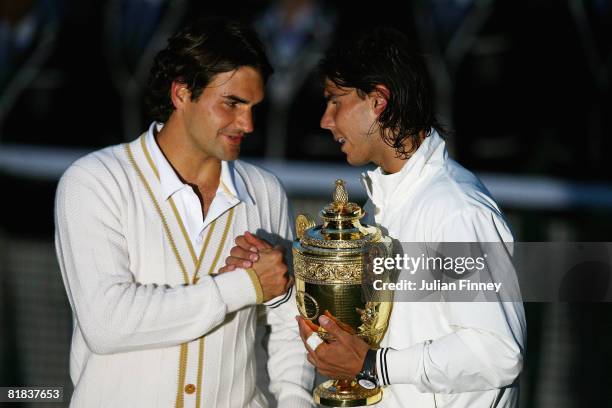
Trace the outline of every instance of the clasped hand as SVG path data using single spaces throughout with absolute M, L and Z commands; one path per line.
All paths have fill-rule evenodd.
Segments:
M 282 247 L 278 246 L 273 247 L 270 243 L 246 231 L 245 235 L 239 236 L 235 239 L 236 245 L 230 250 L 230 256 L 226 258 L 226 265 L 218 271 L 221 273 L 225 273 L 233 271 L 237 268 L 252 268 L 257 275 L 263 292 L 263 301 L 265 302 L 283 294 L 290 288 L 293 283 L 293 278 L 288 275 L 288 269 L 284 259 L 284 251 Z

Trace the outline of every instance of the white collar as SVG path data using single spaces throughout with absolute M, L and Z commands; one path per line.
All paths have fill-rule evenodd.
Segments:
M 182 189 L 189 186 L 181 181 L 172 167 L 162 152 L 157 143 L 154 135 L 162 129 L 163 124 L 158 122 L 153 122 L 150 126 L 146 135 L 146 145 L 151 154 L 152 159 L 159 172 L 159 177 L 164 200 L 169 199 L 173 194 Z M 240 173 L 236 170 L 233 162 L 221 161 L 221 170 L 220 181 L 217 193 L 222 192 L 232 201 L 238 200 L 253 204 L 253 200 Z
M 425 138 L 417 150 L 404 164 L 402 168 L 399 172 L 391 174 L 384 173 L 381 167 L 377 167 L 375 170 L 362 173 L 362 182 L 371 201 L 378 207 L 384 207 L 387 203 L 388 199 L 393 198 L 399 188 L 406 188 L 415 183 L 421 176 L 426 166 L 437 162 L 441 162 L 447 158 L 447 153 L 445 142 L 434 129 L 431 134 Z

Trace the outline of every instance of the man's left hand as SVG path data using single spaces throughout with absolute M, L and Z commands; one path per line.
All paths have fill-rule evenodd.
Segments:
M 315 366 L 319 373 L 333 379 L 342 379 L 347 380 L 354 379 L 356 375 L 360 372 L 367 352 L 369 348 L 368 344 L 356 335 L 348 333 L 342 329 L 330 319 L 325 316 L 320 316 L 318 320 L 322 327 L 333 336 L 335 340 L 329 343 L 324 342 L 317 347 L 316 350 L 312 350 L 306 342 L 308 338 L 313 332 L 301 316 L 296 316 L 299 325 L 300 335 L 308 352 L 308 361 Z

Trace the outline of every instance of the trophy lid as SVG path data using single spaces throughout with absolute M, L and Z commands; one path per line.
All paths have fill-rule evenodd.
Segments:
M 333 194 L 333 201 L 325 206 L 320 212 L 320 216 L 324 221 L 323 225 L 316 226 L 313 220 L 301 214 L 296 220 L 296 230 L 303 250 L 309 252 L 319 252 L 321 248 L 332 249 L 342 249 L 351 250 L 360 249 L 370 242 L 376 242 L 382 237 L 378 228 L 361 224 L 360 219 L 366 214 L 358 204 L 349 201 L 347 191 L 343 180 L 339 179 L 335 183 L 335 190 Z
M 360 206 L 354 203 L 348 201 L 348 193 L 346 189 L 344 181 L 340 179 L 335 182 L 336 186 L 333 195 L 333 201 L 324 207 L 320 214 L 322 219 L 328 222 L 347 222 L 360 219 L 365 215 Z

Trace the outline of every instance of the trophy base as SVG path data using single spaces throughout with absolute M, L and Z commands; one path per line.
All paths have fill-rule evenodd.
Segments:
M 360 386 L 354 381 L 328 380 L 317 387 L 313 394 L 315 403 L 325 406 L 334 407 L 355 407 L 372 405 L 378 403 L 382 398 L 383 390 L 378 387 L 371 390 L 366 389 Z

